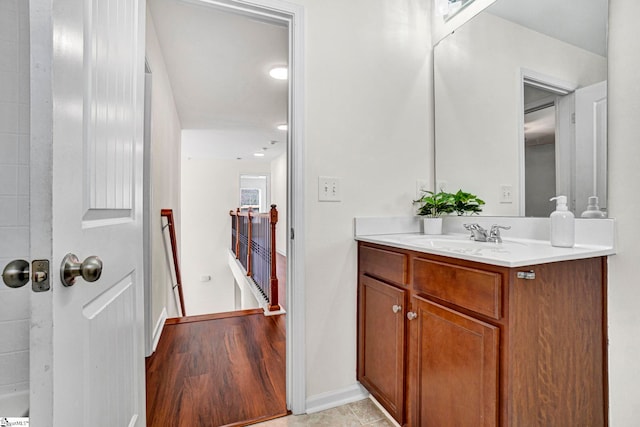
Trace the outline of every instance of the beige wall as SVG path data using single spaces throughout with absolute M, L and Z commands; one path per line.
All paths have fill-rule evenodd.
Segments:
M 170 318 L 178 314 L 171 288 L 173 284 L 172 273 L 169 268 L 164 242 L 160 212 L 164 208 L 173 209 L 178 231 L 178 243 L 180 239 L 180 171 L 181 127 L 164 61 L 150 13 L 147 10 L 147 20 L 146 35 L 147 39 L 146 56 L 152 73 L 151 114 L 151 219 L 151 244 L 152 248 L 151 269 L 151 328 L 154 328 L 164 309 L 166 309 Z
M 411 215 L 417 179 L 425 179 L 432 185 L 433 165 L 433 144 L 431 71 L 430 0 L 295 0 L 305 7 L 306 20 L 305 63 L 305 193 L 306 253 L 305 257 L 307 398 L 312 398 L 323 393 L 336 391 L 355 385 L 356 379 L 356 281 L 357 268 L 356 243 L 353 239 L 353 218 L 357 216 Z M 318 175 L 341 177 L 342 203 L 317 202 Z
M 270 174 L 270 164 L 266 161 L 242 160 L 194 159 L 182 158 L 182 226 L 181 261 L 186 310 L 188 315 L 194 315 L 230 311 L 235 310 L 234 289 L 234 279 L 228 264 L 228 254 L 231 238 L 231 231 L 229 211 L 238 207 L 239 203 L 240 174 Z M 212 276 L 210 281 L 201 281 L 200 276 Z M 183 142 L 188 145 L 189 141 L 186 133 Z
M 271 163 L 271 203 L 276 204 L 279 214 L 278 223 L 276 229 L 276 248 L 279 253 L 286 255 L 287 243 L 287 157 L 286 152 L 276 158 Z
M 640 170 L 637 163 L 640 158 L 640 86 L 638 82 L 638 71 L 640 67 L 640 53 L 638 49 L 640 4 L 637 0 L 610 0 L 609 67 L 609 213 L 617 222 L 617 254 L 610 258 L 608 295 L 609 339 L 610 425 L 617 427 L 630 427 L 640 425 L 640 407 L 638 403 L 640 394 L 640 312 L 638 305 L 640 298 L 640 282 L 637 269 L 640 258 L 640 228 L 638 224 L 640 201 L 633 191 L 640 181 Z

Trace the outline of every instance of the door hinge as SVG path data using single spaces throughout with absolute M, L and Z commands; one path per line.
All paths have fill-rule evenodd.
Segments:
M 294 228 L 291 228 L 290 231 L 290 239 L 293 240 L 294 240 L 295 232 L 294 233 Z

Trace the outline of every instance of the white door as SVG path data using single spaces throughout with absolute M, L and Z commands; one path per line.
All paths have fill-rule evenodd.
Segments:
M 607 206 L 606 177 L 607 153 L 607 83 L 604 81 L 575 91 L 576 108 L 575 112 L 576 162 L 576 213 L 579 214 L 585 210 L 590 196 L 599 196 L 599 207 L 605 210 Z
M 33 260 L 50 259 L 51 291 L 32 294 L 31 353 L 31 421 L 33 426 L 145 426 L 145 417 L 141 200 L 144 63 L 145 0 L 31 0 L 31 201 L 31 255 Z M 80 277 L 72 287 L 62 286 L 59 267 L 67 253 L 75 253 L 81 261 L 94 254 L 103 261 L 102 276 L 92 284 Z

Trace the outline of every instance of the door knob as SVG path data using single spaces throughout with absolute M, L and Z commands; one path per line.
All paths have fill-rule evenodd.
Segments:
M 413 312 L 408 312 L 407 315 L 407 319 L 409 320 L 413 320 L 417 318 L 418 317 L 417 313 Z
M 70 253 L 65 256 L 62 262 L 60 273 L 62 282 L 67 287 L 75 285 L 75 277 L 81 276 L 86 282 L 93 282 L 98 280 L 101 275 L 103 264 L 101 260 L 96 256 L 89 256 L 82 262 L 80 262 L 76 255 Z
M 8 287 L 15 288 L 19 288 L 25 285 L 29 280 L 29 273 L 30 271 L 29 264 L 27 261 L 19 259 L 20 260 L 14 260 L 9 263 L 5 267 L 3 271 L 2 276 L 4 282 Z
M 393 305 L 392 307 L 392 311 L 395 313 L 397 313 L 401 311 L 402 310 L 402 306 L 400 305 Z

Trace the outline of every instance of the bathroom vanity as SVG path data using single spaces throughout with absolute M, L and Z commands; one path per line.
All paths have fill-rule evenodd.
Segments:
M 501 244 L 473 242 L 462 235 L 431 237 L 416 233 L 358 236 L 358 379 L 402 426 L 607 426 L 606 341 L 606 255 L 613 253 L 613 247 L 584 245 L 562 250 L 548 246 L 548 242 L 514 239 Z

